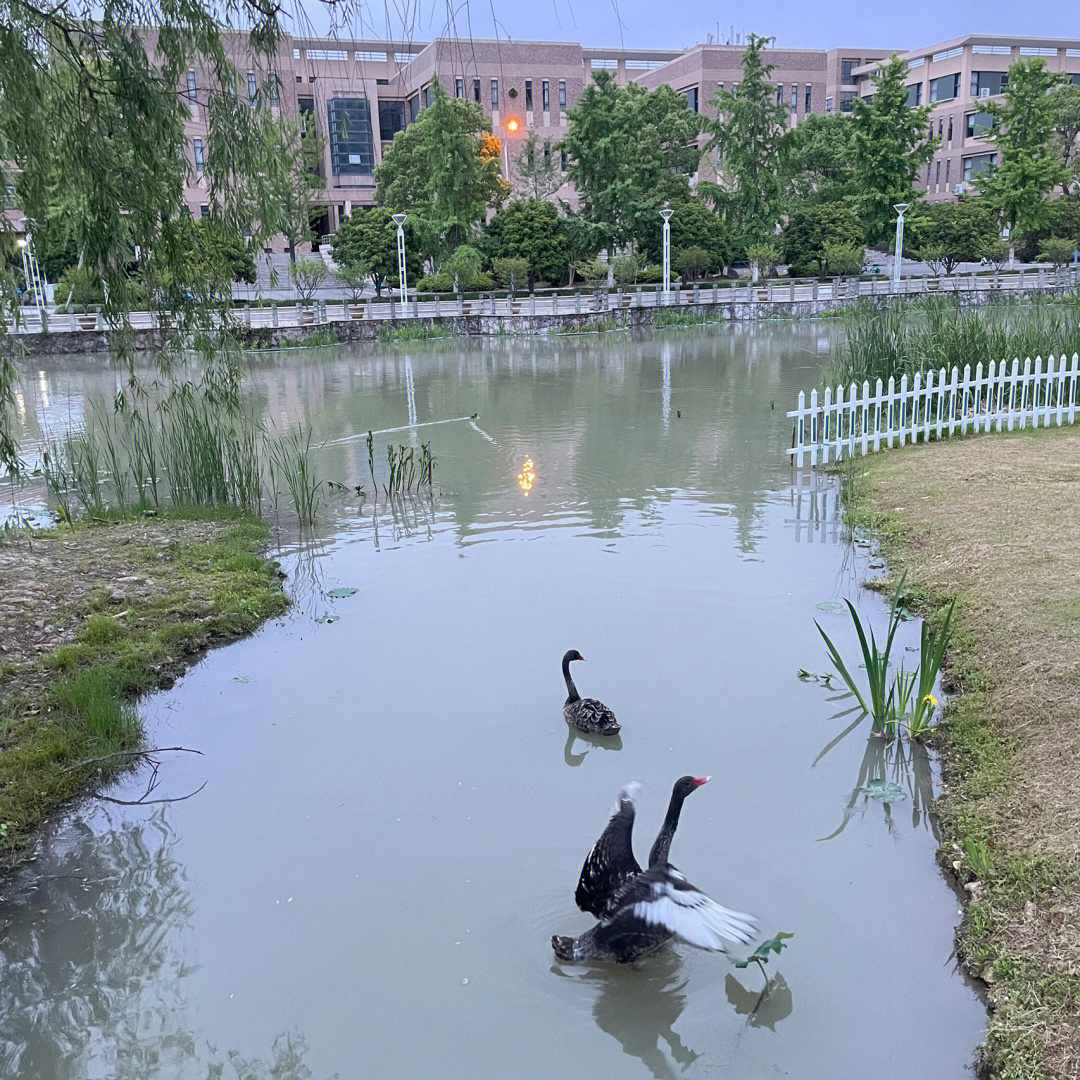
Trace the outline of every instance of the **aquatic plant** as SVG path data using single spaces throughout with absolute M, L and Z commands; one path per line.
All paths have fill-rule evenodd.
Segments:
M 279 481 L 283 483 L 289 493 L 298 521 L 303 525 L 314 525 L 320 503 L 319 492 L 324 483 L 316 477 L 312 449 L 312 433 L 310 427 L 306 431 L 301 427 L 269 442 L 267 462 L 271 481 L 271 485 L 276 497 Z
M 752 954 L 742 959 L 732 957 L 732 964 L 739 969 L 746 969 L 750 963 L 756 963 L 766 981 L 769 981 L 764 966 L 769 960 L 771 952 L 777 955 L 786 947 L 785 941 L 793 937 L 794 933 L 786 932 L 778 932 L 774 937 L 766 940 L 759 944 Z
M 432 485 L 436 460 L 429 443 L 421 444 L 418 453 L 413 447 L 402 445 L 387 447 L 388 478 L 383 487 L 387 497 L 403 494 L 426 487 L 430 489 Z
M 867 686 L 865 692 L 845 662 L 838 648 L 819 623 L 815 623 L 825 643 L 828 655 L 843 682 L 855 697 L 864 713 L 871 715 L 874 733 L 893 738 L 905 725 L 911 738 L 920 738 L 928 732 L 937 704 L 933 691 L 944 655 L 950 641 L 953 606 L 949 607 L 939 630 L 934 631 L 924 622 L 921 633 L 920 661 L 915 671 L 906 671 L 902 663 L 890 679 L 891 658 L 897 629 L 908 613 L 903 601 L 906 575 L 900 579 L 892 596 L 884 643 L 880 646 L 872 628 L 864 624 L 853 604 L 845 600 L 858 638 Z
M 411 341 L 441 339 L 453 336 L 454 332 L 451 328 L 443 324 L 433 323 L 428 324 L 411 322 L 398 327 L 386 326 L 379 328 L 378 339 L 381 344 Z
M 963 307 L 957 297 L 927 297 L 912 301 L 864 302 L 852 306 L 841 314 L 845 337 L 824 371 L 827 384 L 845 386 L 917 373 L 968 364 L 1080 352 L 1080 291 L 1061 296 L 1043 297 L 1031 300 L 1004 298 L 979 308 Z

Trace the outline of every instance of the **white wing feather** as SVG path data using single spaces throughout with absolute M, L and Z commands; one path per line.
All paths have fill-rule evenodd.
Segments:
M 632 781 L 622 787 L 619 792 L 611 812 L 611 817 L 619 814 L 621 810 L 621 805 L 623 801 L 628 801 L 633 804 L 635 803 L 642 786 L 640 782 Z
M 709 951 L 726 951 L 724 941 L 746 943 L 756 935 L 757 931 L 753 916 L 725 908 L 691 885 L 675 870 L 668 868 L 672 878 L 682 882 L 685 887 L 677 889 L 674 881 L 665 880 L 654 882 L 652 886 L 653 896 L 634 905 L 634 914 L 647 924 L 665 929 L 682 942 Z

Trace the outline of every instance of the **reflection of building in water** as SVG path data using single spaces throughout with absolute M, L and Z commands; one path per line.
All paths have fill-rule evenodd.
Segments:
M 788 493 L 793 516 L 786 518 L 786 524 L 794 526 L 796 542 L 801 540 L 837 543 L 843 535 L 843 514 L 839 486 L 833 477 L 824 476 L 809 470 L 794 471 L 793 480 Z

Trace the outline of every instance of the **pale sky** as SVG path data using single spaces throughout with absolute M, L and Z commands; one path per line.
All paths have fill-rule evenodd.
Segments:
M 577 41 L 587 46 L 681 49 L 705 40 L 709 32 L 728 40 L 732 30 L 776 37 L 778 47 L 917 48 L 971 33 L 1015 36 L 1080 38 L 1080 14 L 1075 0 L 899 0 L 755 0 L 739 3 L 680 0 L 456 0 L 367 0 L 339 31 L 342 36 L 388 36 L 421 40 L 447 33 L 448 22 L 459 37 Z M 310 32 L 298 25 L 307 22 L 321 35 L 331 26 L 325 9 L 310 0 L 293 28 L 298 33 Z

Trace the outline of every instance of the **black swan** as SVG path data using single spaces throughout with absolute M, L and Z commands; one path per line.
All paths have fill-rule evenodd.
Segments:
M 753 917 L 718 905 L 693 885 L 675 868 L 665 860 L 674 824 L 667 838 L 663 828 L 652 851 L 663 859 L 645 871 L 632 872 L 624 878 L 607 900 L 597 925 L 576 938 L 556 935 L 551 938 L 556 958 L 566 961 L 609 959 L 619 963 L 631 962 L 672 938 L 708 951 L 726 951 L 725 941 L 748 942 L 757 932 Z M 618 852 L 618 834 L 625 829 L 628 850 L 633 817 L 634 787 L 629 786 L 620 792 L 618 808 L 604 835 L 611 833 L 614 846 Z M 626 851 L 621 851 L 620 865 L 627 866 Z M 621 826 L 613 832 L 612 825 L 618 818 Z M 628 860 L 637 866 L 630 851 Z M 669 811 L 668 819 L 679 817 Z
M 634 800 L 641 785 L 631 782 L 620 790 L 610 821 L 584 862 L 575 894 L 575 901 L 580 909 L 598 917 L 603 915 L 613 897 L 624 882 L 642 871 L 632 851 L 632 831 L 635 815 Z M 688 776 L 682 777 L 674 784 L 666 816 L 650 852 L 648 864 L 650 868 L 666 863 L 684 800 L 691 793 L 709 781 L 710 777 Z
M 568 650 L 562 659 L 562 670 L 567 688 L 568 696 L 564 706 L 563 715 L 568 724 L 582 733 L 608 735 L 617 733 L 620 729 L 613 712 L 601 702 L 592 698 L 581 698 L 570 674 L 569 665 L 571 661 L 583 661 L 584 657 L 576 650 Z

